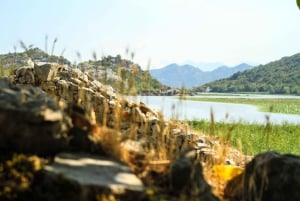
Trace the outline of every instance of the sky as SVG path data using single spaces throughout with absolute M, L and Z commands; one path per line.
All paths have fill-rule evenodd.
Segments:
M 300 11 L 296 5 L 296 0 L 83 0 L 0 0 L 0 54 L 14 52 L 14 46 L 18 51 L 22 51 L 19 40 L 22 40 L 25 44 L 40 48 L 50 53 L 53 42 L 57 37 L 55 45 L 54 54 L 64 56 L 73 62 L 79 62 L 84 60 L 93 59 L 93 52 L 99 59 L 103 56 L 120 54 L 123 58 L 132 58 L 127 50 L 134 53 L 133 61 L 145 68 L 159 68 L 171 63 L 185 63 L 218 62 L 231 66 L 244 62 L 249 62 L 255 64 L 264 64 L 300 52 Z

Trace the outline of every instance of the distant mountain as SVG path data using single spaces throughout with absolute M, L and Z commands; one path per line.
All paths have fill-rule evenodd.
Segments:
M 206 73 L 200 70 L 200 69 L 190 65 L 183 65 L 181 66 L 177 64 L 170 64 L 160 69 L 156 69 L 150 70 L 150 72 L 151 76 L 155 78 L 165 85 L 173 87 L 182 87 L 182 86 L 187 87 L 194 86 L 195 84 L 195 80 L 197 83 L 198 78 L 203 76 Z
M 221 66 L 214 70 L 209 73 L 209 74 L 212 78 L 212 80 L 216 80 L 228 77 L 234 74 L 234 73 L 241 72 L 252 68 L 254 67 L 250 65 L 245 63 L 242 63 L 234 67 L 222 66 Z
M 224 66 L 224 63 L 218 62 L 196 62 L 189 60 L 187 60 L 179 64 L 181 65 L 185 65 L 187 64 L 198 68 L 202 70 L 203 71 L 211 71 L 221 66 Z
M 155 78 L 165 85 L 173 87 L 184 87 L 189 88 L 199 86 L 212 81 L 228 77 L 237 72 L 247 70 L 253 67 L 247 64 L 243 63 L 239 65 L 234 67 L 221 66 L 212 71 L 203 71 L 200 69 L 191 65 L 185 65 L 171 64 L 160 69 L 156 69 L 150 70 L 150 74 Z
M 198 91 L 202 91 L 208 88 L 213 92 L 260 92 L 274 94 L 295 94 L 300 95 L 300 53 L 299 53 L 289 57 L 283 57 L 282 59 L 269 63 L 265 65 L 261 65 L 252 69 L 241 72 L 236 73 L 226 79 L 223 79 L 208 83 L 203 86 L 197 88 Z

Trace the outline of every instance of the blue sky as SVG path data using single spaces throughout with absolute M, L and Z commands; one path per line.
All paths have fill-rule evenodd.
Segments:
M 92 53 L 96 52 L 97 56 L 121 54 L 124 58 L 126 48 L 135 53 L 134 61 L 145 67 L 150 60 L 152 68 L 161 67 L 170 63 L 184 63 L 188 61 L 197 62 L 221 62 L 228 65 L 235 65 L 243 62 L 266 63 L 300 52 L 300 12 L 297 7 L 295 0 L 84 0 L 0 0 L 0 9 L 1 31 L 0 38 L 0 53 L 14 52 L 14 46 L 21 52 L 20 40 L 45 50 L 45 36 L 48 35 L 48 52 L 50 52 L 52 42 L 57 36 L 58 40 L 54 53 L 58 55 L 66 48 L 64 55 L 73 62 L 79 62 L 76 52 L 80 53 L 83 60 L 92 59 Z

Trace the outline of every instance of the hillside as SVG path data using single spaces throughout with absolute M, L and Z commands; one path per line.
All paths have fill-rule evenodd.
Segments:
M 122 59 L 120 55 L 114 56 L 116 57 L 110 56 L 104 57 L 100 60 L 94 61 L 91 60 L 84 62 L 78 64 L 78 67 L 84 71 L 88 72 L 92 76 L 103 83 L 110 85 L 119 92 L 131 94 L 154 94 L 158 93 L 162 89 L 167 87 L 163 85 L 157 80 L 153 78 L 148 71 L 144 71 L 139 65 L 134 63 L 130 60 Z
M 252 68 L 253 67 L 247 64 L 243 63 L 235 67 L 221 66 L 212 71 L 203 71 L 200 69 L 191 65 L 185 65 L 171 64 L 160 69 L 156 69 L 150 70 L 151 75 L 162 83 L 169 86 L 174 87 L 180 87 L 185 86 L 183 87 L 189 88 L 205 84 L 215 80 L 228 77 L 237 72 Z
M 29 58 L 36 62 L 52 62 L 56 63 L 65 64 L 69 66 L 72 65 L 70 64 L 72 63 L 62 56 L 60 56 L 50 55 L 38 48 L 31 48 L 27 50 L 29 51 L 11 53 L 5 54 L 0 55 L 0 63 L 1 67 L 6 68 L 12 67 L 16 67 L 18 68 L 27 65 L 27 62 Z
M 199 87 L 195 90 L 201 91 L 205 91 L 209 86 L 210 92 L 258 92 L 274 94 L 295 94 L 300 95 L 300 53 L 299 53 L 289 57 L 284 57 L 279 60 L 271 62 L 265 65 L 261 65 L 255 68 L 243 72 L 239 72 L 234 74 L 229 78 L 216 81 L 207 84 Z
M 82 62 L 76 65 L 72 65 L 70 61 L 62 56 L 50 55 L 38 48 L 31 48 L 26 51 L 22 52 L 11 53 L 0 55 L 0 75 L 7 75 L 9 71 L 11 71 L 16 68 L 27 66 L 29 58 L 36 63 L 56 63 L 65 65 L 69 67 L 78 68 L 87 73 L 91 76 L 104 83 L 108 84 L 112 86 L 118 91 L 125 93 L 137 94 L 138 93 L 158 93 L 162 88 L 166 88 L 159 81 L 151 77 L 150 73 L 147 71 L 143 71 L 139 65 L 134 63 L 131 61 L 124 59 L 119 55 L 115 57 L 111 56 L 102 57 L 101 60 L 91 60 Z

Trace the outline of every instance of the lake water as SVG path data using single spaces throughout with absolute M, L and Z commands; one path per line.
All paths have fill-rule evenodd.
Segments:
M 295 115 L 272 113 L 267 113 L 258 111 L 256 107 L 251 105 L 241 104 L 224 103 L 181 100 L 174 96 L 142 96 L 133 98 L 137 102 L 141 101 L 153 109 L 161 111 L 167 118 L 175 118 L 181 120 L 211 120 L 211 114 L 213 112 L 214 120 L 218 122 L 238 122 L 240 121 L 250 123 L 266 124 L 267 120 L 265 120 L 269 117 L 270 122 L 276 124 L 281 124 L 286 122 L 296 124 L 300 124 L 300 115 Z M 267 95 L 263 95 L 263 98 L 278 98 L 278 96 Z M 250 98 L 258 98 L 262 95 L 255 95 Z M 280 98 L 292 98 L 287 96 L 280 96 Z M 225 97 L 219 95 L 216 97 Z M 246 96 L 249 98 L 249 95 L 243 95 Z M 228 97 L 233 98 L 233 95 Z M 300 97 L 292 97 L 295 98 L 300 98 Z

